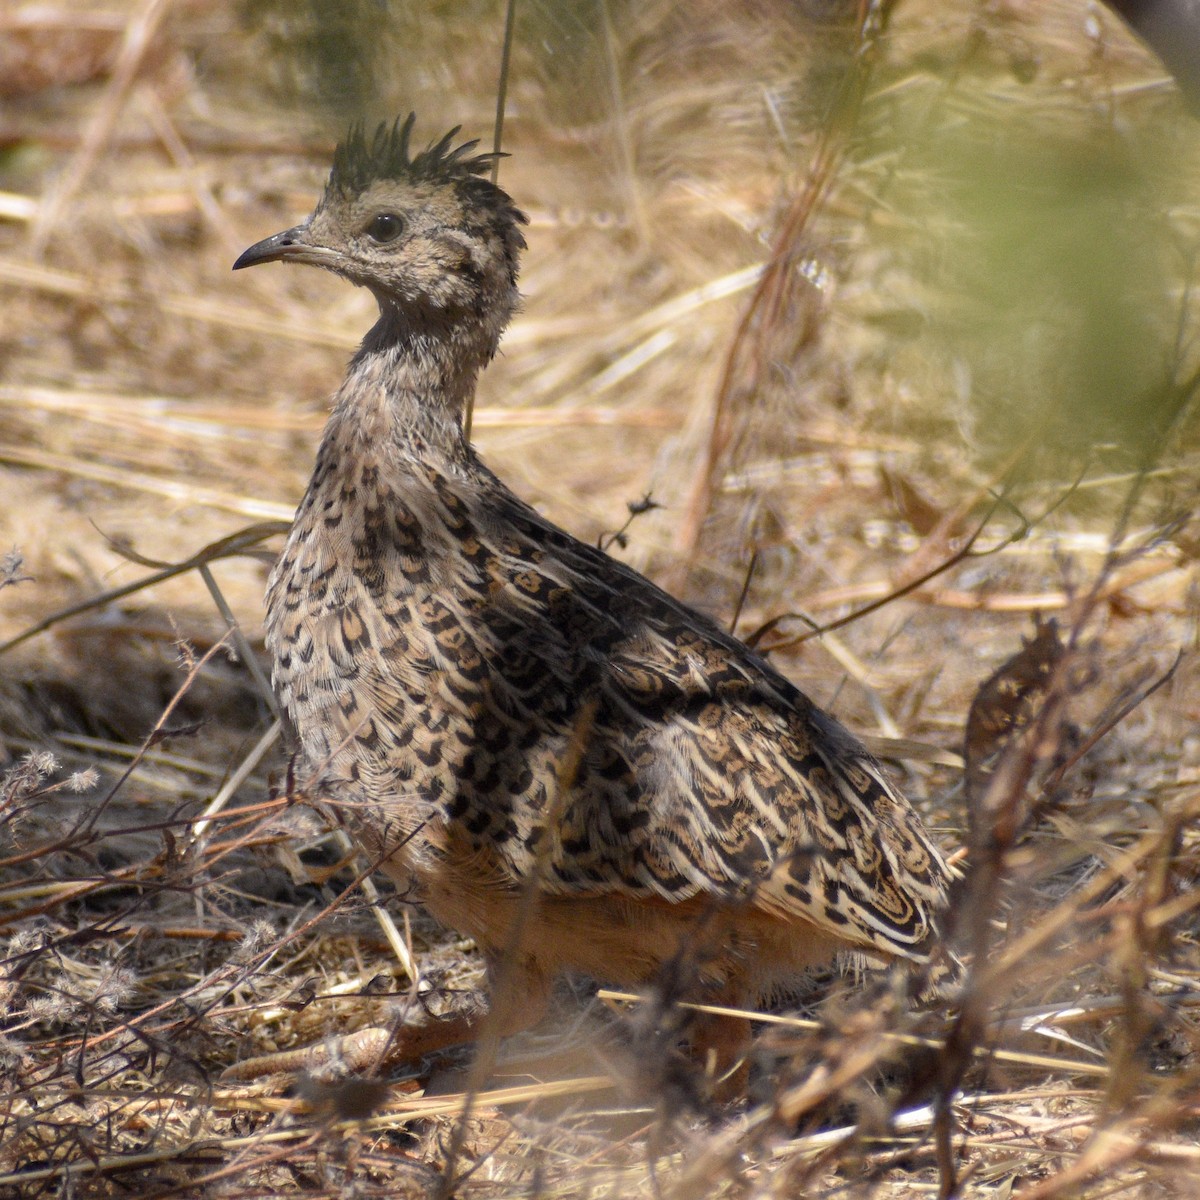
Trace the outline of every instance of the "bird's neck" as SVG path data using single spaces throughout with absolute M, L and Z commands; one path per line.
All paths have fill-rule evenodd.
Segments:
M 494 345 L 485 345 L 452 327 L 416 328 L 385 311 L 351 362 L 347 376 L 335 400 L 330 432 L 359 443 L 362 451 L 396 452 L 429 463 L 462 463 L 471 456 L 462 428 L 462 413 L 474 395 L 478 373 L 494 353 Z

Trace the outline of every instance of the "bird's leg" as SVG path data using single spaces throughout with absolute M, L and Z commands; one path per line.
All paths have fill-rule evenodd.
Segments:
M 489 1008 L 485 1019 L 490 1025 L 488 1032 L 498 1038 L 505 1038 L 532 1028 L 543 1019 L 548 1009 L 552 985 L 550 980 L 533 962 L 523 961 L 516 954 L 492 953 L 486 958 Z
M 751 1046 L 751 1026 L 749 1018 L 723 1013 L 696 1012 L 686 1031 L 691 1052 L 703 1069 L 706 1079 L 710 1081 L 714 1098 L 721 1100 L 737 1098 L 745 1093 L 749 1078 L 749 1053 Z

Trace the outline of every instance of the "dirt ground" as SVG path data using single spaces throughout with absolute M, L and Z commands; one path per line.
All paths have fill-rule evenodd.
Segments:
M 664 1015 L 576 980 L 546 1026 L 509 1044 L 486 1082 L 457 1054 L 382 1083 L 221 1079 L 233 1062 L 455 1002 L 480 984 L 473 947 L 390 897 L 391 931 L 318 814 L 287 800 L 287 764 L 260 676 L 264 580 L 310 472 L 328 398 L 374 313 L 370 296 L 318 271 L 229 272 L 240 250 L 309 212 L 346 124 L 416 111 L 418 137 L 492 138 L 505 10 L 489 0 L 397 6 L 366 0 L 80 0 L 0 10 L 0 1196 L 802 1196 L 1199 1196 L 1200 837 L 1197 321 L 1191 289 L 1200 241 L 1200 130 L 1162 66 L 1106 9 L 1083 0 L 897 0 L 860 27 L 855 3 L 560 3 L 517 6 L 500 180 L 530 217 L 522 310 L 481 386 L 473 439 L 491 468 L 537 508 L 736 629 L 883 756 L 963 874 L 949 933 L 970 966 L 958 1007 L 911 1006 L 886 980 L 848 970 L 763 1021 L 749 1096 L 717 1105 L 658 1034 Z M 422 976 L 419 989 L 387 938 L 396 933 Z

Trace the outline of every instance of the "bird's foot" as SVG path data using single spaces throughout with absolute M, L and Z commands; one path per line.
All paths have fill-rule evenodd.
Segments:
M 321 1080 L 334 1080 L 354 1076 L 376 1076 L 397 1065 L 412 1063 L 436 1051 L 473 1041 L 478 1035 L 480 1016 L 476 1014 L 406 1023 L 392 1027 L 370 1026 L 348 1034 L 332 1036 L 306 1047 L 251 1057 L 231 1065 L 220 1076 L 222 1082 L 244 1082 L 275 1074 L 306 1074 Z

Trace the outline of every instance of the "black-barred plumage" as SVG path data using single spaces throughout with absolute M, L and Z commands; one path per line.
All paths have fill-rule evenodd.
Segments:
M 547 522 L 486 470 L 462 435 L 461 414 L 514 309 L 523 217 L 506 194 L 480 175 L 492 158 L 453 144 L 454 133 L 413 156 L 412 117 L 367 137 L 359 126 L 337 150 L 327 191 L 307 222 L 248 249 L 236 266 L 283 259 L 323 266 L 373 290 L 381 308 L 336 397 L 309 488 L 268 588 L 267 634 L 278 695 L 298 731 L 303 779 L 338 810 L 401 886 L 448 924 L 473 936 L 493 963 L 510 943 L 524 886 L 537 893 L 510 978 L 521 1011 L 508 1028 L 538 1016 L 548 984 L 561 969 L 580 969 L 612 983 L 640 984 L 704 930 L 709 941 L 697 958 L 703 975 L 727 1002 L 753 1002 L 843 949 L 922 961 L 932 952 L 948 868 L 910 806 L 856 739 L 751 650 L 632 570 Z

